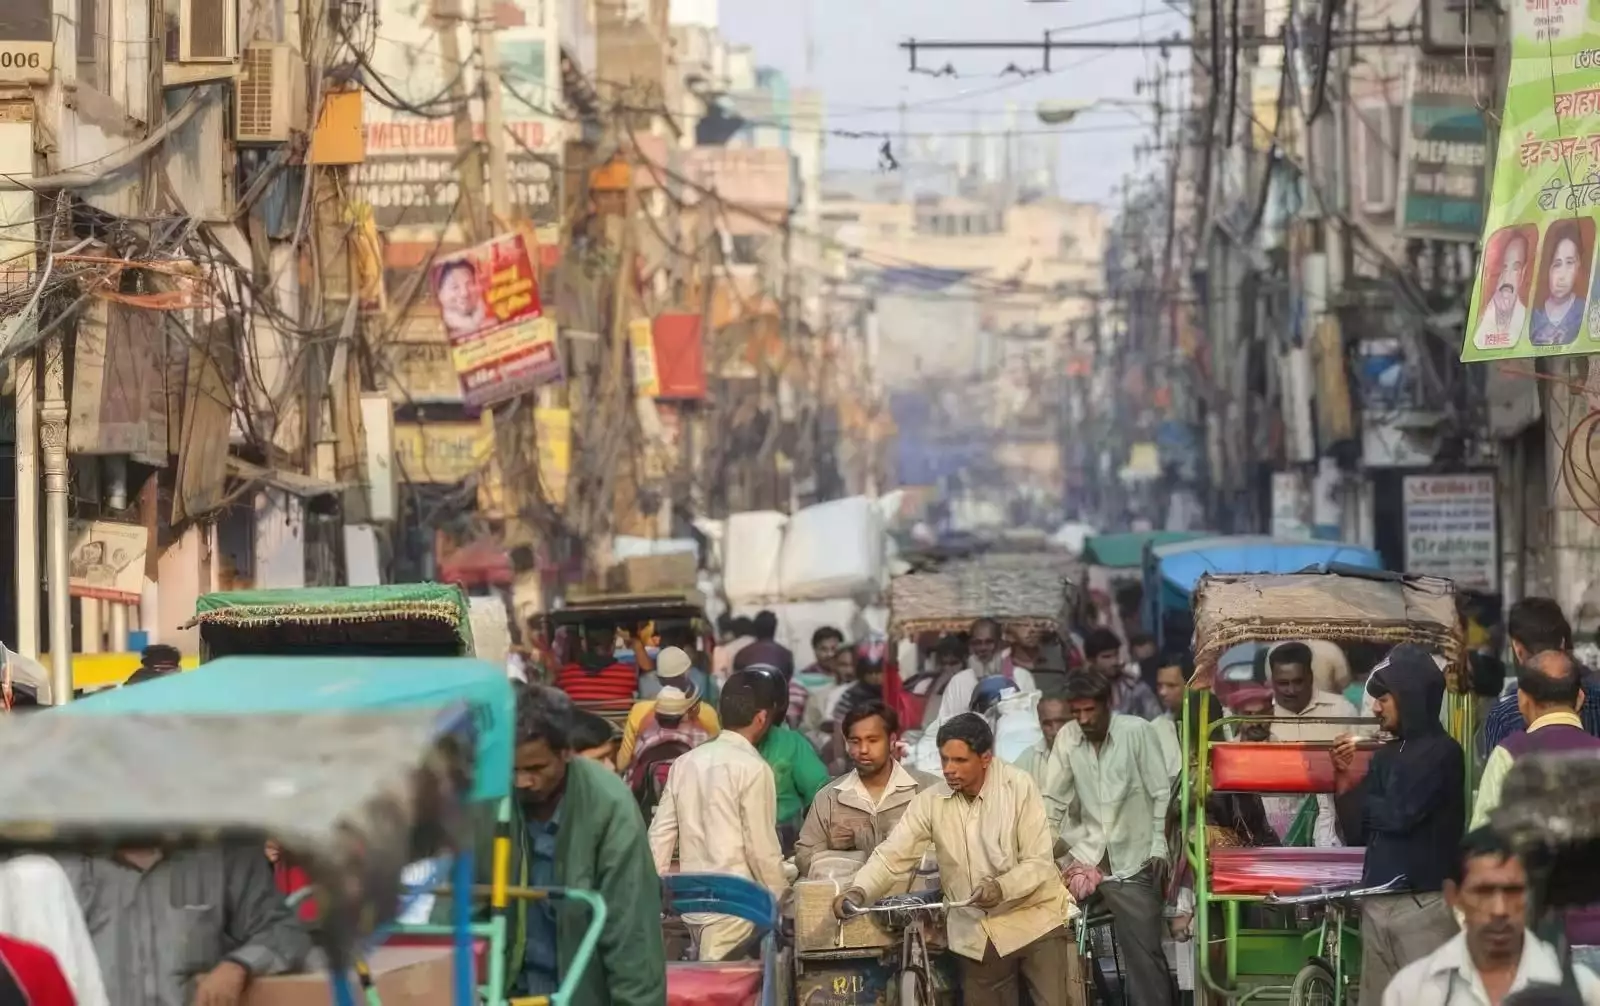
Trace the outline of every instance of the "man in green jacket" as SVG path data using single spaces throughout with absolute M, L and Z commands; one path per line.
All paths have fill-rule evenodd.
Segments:
M 781 847 L 785 855 L 791 855 L 807 811 L 816 795 L 831 782 L 831 776 L 811 742 L 802 734 L 786 726 L 788 699 L 787 680 L 775 669 L 759 665 L 746 670 L 774 677 L 781 701 L 775 706 L 771 719 L 773 725 L 756 748 L 773 772 L 776 790 L 776 816 Z
M 518 696 L 514 769 L 515 801 L 511 816 L 511 884 L 594 890 L 606 901 L 607 918 L 594 956 L 570 1002 L 575 1006 L 662 1006 L 666 1001 L 665 958 L 661 928 L 662 886 L 651 856 L 645 825 L 634 797 L 622 781 L 602 764 L 573 754 L 568 733 L 573 707 L 563 694 L 543 686 L 530 686 Z M 512 901 L 508 918 L 507 981 L 511 996 L 549 995 L 566 978 L 589 920 L 588 909 L 576 900 Z M 481 828 L 479 862 L 486 870 L 491 862 L 492 830 Z

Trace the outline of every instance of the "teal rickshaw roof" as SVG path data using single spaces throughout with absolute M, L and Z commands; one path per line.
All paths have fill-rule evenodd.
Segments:
M 1087 565 L 1119 569 L 1138 569 L 1142 563 L 1144 551 L 1147 545 L 1163 545 L 1208 537 L 1209 532 L 1159 531 L 1103 534 L 1091 536 L 1087 539 L 1081 559 Z
M 62 713 L 86 715 L 250 715 L 388 712 L 434 709 L 443 713 L 465 706 L 471 709 L 478 739 L 472 800 L 494 800 L 509 796 L 514 742 L 515 701 L 513 687 L 502 667 L 472 658 L 226 657 L 207 663 L 196 669 L 135 685 L 104 691 L 60 708 Z M 285 737 L 286 750 L 294 738 Z

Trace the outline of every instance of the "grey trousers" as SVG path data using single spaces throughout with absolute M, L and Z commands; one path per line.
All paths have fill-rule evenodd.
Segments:
M 1399 970 L 1439 949 L 1459 932 L 1456 919 L 1440 893 L 1389 895 L 1364 899 L 1361 905 L 1361 931 L 1362 953 L 1359 1000 L 1360 1006 L 1378 1006 L 1389 983 Z
M 1176 1000 L 1176 992 L 1163 947 L 1163 896 L 1156 887 L 1150 869 L 1146 869 L 1124 881 L 1108 879 L 1102 882 L 1097 891 L 1113 917 L 1113 930 L 1126 978 L 1125 1001 L 1136 1006 L 1172 1006 Z

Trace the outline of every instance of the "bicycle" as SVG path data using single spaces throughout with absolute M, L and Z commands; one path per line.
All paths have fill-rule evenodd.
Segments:
M 895 985 L 899 1006 L 936 1006 L 936 989 L 932 956 L 929 952 L 929 926 L 942 924 L 947 911 L 972 906 L 972 898 L 951 902 L 937 901 L 942 893 L 935 891 L 893 896 L 879 900 L 869 907 L 859 908 L 846 904 L 844 914 L 848 917 L 866 914 L 881 914 L 883 928 L 902 931 L 901 951 Z
M 1294 976 L 1289 993 L 1289 1006 L 1342 1006 L 1346 999 L 1345 993 L 1353 977 L 1345 968 L 1343 944 L 1346 936 L 1359 938 L 1358 931 L 1346 921 L 1358 911 L 1358 903 L 1362 898 L 1399 893 L 1405 889 L 1407 880 L 1402 875 L 1381 886 L 1362 888 L 1321 888 L 1304 894 L 1287 896 L 1270 895 L 1261 902 L 1266 906 L 1302 908 L 1319 904 L 1323 907 L 1322 919 L 1316 931 L 1316 951 Z M 1301 921 L 1309 921 L 1310 911 L 1299 913 Z

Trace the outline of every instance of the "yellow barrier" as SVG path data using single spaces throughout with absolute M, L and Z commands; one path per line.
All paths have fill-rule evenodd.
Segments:
M 92 690 L 122 684 L 140 667 L 140 656 L 136 653 L 102 653 L 98 654 L 74 654 L 72 660 L 74 688 Z M 184 670 L 193 669 L 199 665 L 198 657 L 184 656 L 181 665 Z M 52 668 L 51 657 L 47 654 L 39 656 L 39 663 L 48 670 Z

